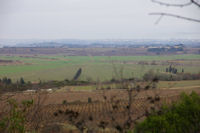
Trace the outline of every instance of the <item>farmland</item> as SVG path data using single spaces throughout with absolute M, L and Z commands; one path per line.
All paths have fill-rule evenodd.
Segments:
M 166 55 L 152 55 L 116 56 L 71 56 L 63 54 L 40 54 L 36 55 L 28 54 L 2 54 L 0 57 L 0 69 L 1 87 L 6 87 L 2 89 L 0 105 L 0 117 L 4 117 L 10 111 L 8 107 L 10 99 L 14 99 L 16 105 L 20 105 L 18 110 L 23 109 L 24 101 L 27 101 L 32 104 L 25 114 L 26 122 L 24 125 L 27 130 L 44 133 L 55 132 L 67 132 L 78 133 L 84 131 L 90 131 L 100 133 L 118 133 L 128 129 L 134 129 L 137 123 L 143 121 L 149 114 L 153 110 L 159 111 L 163 105 L 168 106 L 175 102 L 179 101 L 181 97 L 180 94 L 184 92 L 188 94 L 195 92 L 200 95 L 200 80 L 198 74 L 200 71 L 200 55 L 196 54 Z M 183 79 L 158 80 L 156 79 L 144 80 L 143 75 L 150 73 L 150 77 L 155 77 L 150 72 L 155 73 L 166 74 L 173 76 L 186 74 L 189 78 Z M 166 70 L 170 66 L 177 69 L 178 73 L 167 73 Z M 3 82 L 3 77 L 11 78 L 15 82 L 9 83 Z M 78 80 L 74 80 L 74 75 L 77 75 L 78 70 L 82 71 Z M 19 80 L 22 76 L 25 82 Z M 197 74 L 195 79 L 191 78 Z M 127 123 L 130 119 L 132 123 Z M 84 84 L 75 84 L 79 82 Z
M 35 93 L 13 93 L 12 97 L 18 101 L 30 99 L 34 99 L 36 103 L 31 111 L 33 111 L 38 108 L 39 108 L 39 112 L 35 116 L 35 121 L 39 120 L 38 124 L 39 124 L 41 132 L 48 132 L 54 130 L 57 132 L 57 128 L 53 130 L 56 122 L 56 127 L 60 127 L 65 128 L 60 131 L 79 133 L 78 125 L 77 127 L 76 123 L 83 121 L 84 126 L 88 128 L 84 130 L 90 130 L 91 127 L 95 132 L 102 133 L 116 133 L 121 132 L 116 128 L 112 128 L 118 125 L 123 126 L 123 124 L 128 118 L 128 113 L 127 106 L 129 105 L 128 100 L 128 94 L 126 90 L 119 90 L 115 89 L 105 91 L 101 90 L 85 91 L 67 91 L 48 93 L 43 93 L 39 94 Z M 200 91 L 199 88 L 193 89 L 187 88 L 189 89 L 161 89 L 155 90 L 141 91 L 133 100 L 131 108 L 132 112 L 131 115 L 131 119 L 140 121 L 144 119 L 146 111 L 154 107 L 160 107 L 165 104 L 169 105 L 178 100 L 181 92 L 190 93 L 193 91 L 197 92 L 199 95 Z M 29 120 L 29 125 L 28 129 L 34 128 L 34 121 Z M 156 94 L 159 94 L 159 100 L 152 101 Z M 1 109 L 4 104 L 1 100 Z M 28 117 L 32 117 L 31 112 L 30 112 Z M 108 124 L 105 125 L 100 125 L 104 122 Z M 91 98 L 91 102 L 88 102 L 88 98 Z M 37 103 L 39 103 L 39 107 L 38 107 Z M 117 123 L 114 123 L 116 119 Z M 137 93 L 136 91 L 132 93 Z M 5 95 L 11 95 L 7 94 Z
M 200 24 L 199 12 L 200 6 L 200 0 L 187 0 L 183 1 L 157 0 L 139 1 L 129 0 L 125 1 L 121 0 L 29 0 L 0 0 L 0 122 L 0 133 L 200 133 Z
M 6 76 L 11 78 L 15 81 L 21 77 L 28 81 L 38 82 L 40 80 L 44 81 L 53 80 L 57 80 L 72 79 L 74 75 L 79 68 L 82 68 L 83 71 L 80 78 L 81 80 L 98 81 L 106 81 L 118 76 L 119 71 L 123 72 L 123 78 L 127 78 L 136 77 L 141 78 L 144 74 L 150 70 L 154 70 L 156 72 L 165 72 L 166 67 L 173 64 L 177 68 L 179 72 L 184 68 L 184 73 L 196 73 L 200 72 L 200 55 L 184 54 L 186 55 L 170 55 L 156 56 L 158 55 L 150 56 L 77 56 L 55 55 L 1 55 L 0 60 L 12 61 L 12 63 L 3 63 L 5 62 L 0 63 L 0 77 Z

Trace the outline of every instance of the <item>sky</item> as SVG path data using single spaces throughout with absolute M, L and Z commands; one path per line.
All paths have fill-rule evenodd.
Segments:
M 188 17 L 200 19 L 200 8 L 193 6 L 183 8 L 175 7 L 168 7 L 153 3 L 149 0 L 0 0 L 0 39 L 200 39 L 200 23 L 192 22 L 170 17 L 163 17 L 159 23 L 160 24 L 154 24 L 159 17 L 160 16 L 152 16 L 148 13 L 155 12 L 163 12 L 172 13 Z M 176 3 L 180 3 L 180 1 L 188 1 L 186 0 L 175 0 Z M 173 0 L 164 0 L 167 1 L 175 1 Z

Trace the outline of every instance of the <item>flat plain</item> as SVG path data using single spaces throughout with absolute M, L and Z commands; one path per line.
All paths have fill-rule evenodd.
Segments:
M 0 55 L 0 77 L 4 77 L 6 76 L 16 80 L 22 77 L 27 81 L 37 82 L 40 80 L 44 81 L 53 80 L 57 80 L 72 79 L 78 69 L 82 67 L 82 73 L 80 78 L 81 80 L 98 81 L 107 81 L 113 78 L 118 78 L 119 76 L 123 76 L 123 78 L 129 78 L 133 77 L 142 78 L 143 75 L 150 70 L 154 70 L 156 72 L 165 72 L 166 68 L 170 65 L 175 66 L 178 70 L 178 72 L 181 72 L 183 68 L 185 73 L 196 73 L 200 72 L 200 55 L 190 54 L 185 54 L 181 55 L 167 55 L 129 56 L 77 56 L 55 55 Z

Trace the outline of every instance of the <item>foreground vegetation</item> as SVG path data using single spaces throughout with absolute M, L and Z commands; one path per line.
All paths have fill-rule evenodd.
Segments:
M 18 102 L 13 99 L 7 99 L 7 107 L 5 112 L 0 111 L 0 132 L 5 133 L 23 133 L 27 132 L 44 133 L 54 132 L 58 133 L 67 132 L 103 132 L 108 133 L 113 132 L 126 133 L 124 132 L 145 133 L 196 133 L 200 131 L 200 96 L 194 92 L 190 94 L 182 94 L 180 99 L 172 104 L 167 104 L 161 107 L 155 105 L 160 102 L 162 103 L 164 102 L 162 98 L 156 97 L 152 99 L 148 98 L 148 101 L 154 104 L 154 107 L 160 107 L 158 108 L 150 108 L 149 112 L 147 112 L 148 104 L 145 99 L 140 99 L 136 100 L 131 104 L 119 100 L 111 102 L 107 101 L 103 103 L 97 101 L 93 102 L 91 98 L 88 98 L 88 103 L 69 103 L 66 101 L 59 105 L 46 106 L 42 105 L 43 98 L 39 95 L 39 97 L 35 99 L 23 100 L 22 102 Z M 129 106 L 135 110 L 130 114 L 141 118 L 146 118 L 141 120 L 138 124 L 138 119 L 129 119 Z M 173 99 L 168 98 L 166 102 Z
M 193 92 L 193 93 L 189 95 L 183 94 L 182 93 L 181 100 L 177 102 L 170 106 L 167 105 L 162 107 L 159 111 L 155 111 L 147 117 L 144 121 L 137 125 L 135 129 L 135 133 L 198 133 L 200 130 L 200 96 L 197 94 Z

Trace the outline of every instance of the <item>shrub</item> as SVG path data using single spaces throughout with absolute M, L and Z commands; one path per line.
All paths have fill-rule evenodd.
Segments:
M 5 133 L 3 132 L 8 133 L 6 132 L 13 133 L 25 133 L 26 131 L 25 124 L 26 126 L 26 112 L 30 107 L 33 103 L 33 100 L 31 100 L 23 101 L 21 106 L 13 99 L 12 99 L 8 101 L 9 107 L 10 105 L 10 110 L 8 111 L 8 115 L 4 116 L 1 120 L 0 118 L 0 132 Z
M 23 78 L 20 78 L 20 83 L 21 85 L 25 84 L 25 82 Z
M 67 101 L 65 100 L 63 100 L 62 104 L 67 104 Z
M 193 93 L 189 95 L 183 94 L 181 95 L 181 99 L 179 102 L 175 103 L 171 106 L 162 107 L 160 111 L 156 112 L 152 112 L 150 116 L 146 118 L 147 119 L 137 125 L 136 126 L 134 132 L 137 133 L 196 133 L 200 131 L 200 96 L 193 92 Z
M 88 97 L 88 103 L 92 103 L 92 98 L 90 97 Z

